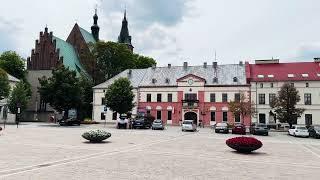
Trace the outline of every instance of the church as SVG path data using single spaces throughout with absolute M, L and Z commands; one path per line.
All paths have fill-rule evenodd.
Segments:
M 49 32 L 47 26 L 39 35 L 39 39 L 35 41 L 35 47 L 31 52 L 31 56 L 27 58 L 27 68 L 28 72 L 27 79 L 31 86 L 32 92 L 32 96 L 25 114 L 24 118 L 29 120 L 33 119 L 34 120 L 47 121 L 50 116 L 54 114 L 54 110 L 45 103 L 41 98 L 38 92 L 39 83 L 38 79 L 44 76 L 49 77 L 52 75 L 51 70 L 62 64 L 71 70 L 76 71 L 77 75 L 81 75 L 90 78 L 94 71 L 94 67 L 93 65 L 95 60 L 88 57 L 87 55 L 90 51 L 90 44 L 93 44 L 100 40 L 99 37 L 100 28 L 98 24 L 98 19 L 97 8 L 93 17 L 93 24 L 90 32 L 80 26 L 76 23 L 66 39 L 55 36 L 53 32 Z M 129 34 L 127 17 L 125 10 L 120 33 L 118 37 L 118 43 L 122 43 L 127 45 L 129 49 L 133 52 L 133 46 L 131 42 L 131 37 Z

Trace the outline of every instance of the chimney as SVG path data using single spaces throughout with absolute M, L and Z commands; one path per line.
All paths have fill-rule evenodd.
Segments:
M 213 62 L 213 68 L 216 69 L 217 67 L 217 62 Z
M 239 64 L 241 66 L 243 66 L 243 61 L 240 61 Z
M 320 63 L 320 57 L 316 57 L 315 59 L 314 57 L 314 62 L 319 63 Z
M 128 78 L 131 78 L 132 74 L 132 70 L 130 69 L 129 68 L 128 74 Z
M 184 69 L 187 69 L 188 67 L 188 62 L 184 62 L 183 65 Z
M 207 68 L 207 62 L 204 62 L 203 67 L 206 68 Z
M 168 68 L 171 68 L 171 64 L 168 64 Z

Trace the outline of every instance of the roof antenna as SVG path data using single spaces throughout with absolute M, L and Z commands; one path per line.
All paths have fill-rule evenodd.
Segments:
M 97 5 L 96 3 L 95 8 L 95 14 L 97 14 L 98 3 Z
M 215 49 L 215 61 L 217 61 L 217 54 Z

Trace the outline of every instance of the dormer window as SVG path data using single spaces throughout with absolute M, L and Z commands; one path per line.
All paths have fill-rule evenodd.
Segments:
M 302 77 L 306 78 L 310 76 L 307 74 L 302 74 Z
M 259 75 L 256 77 L 260 78 L 264 78 L 264 75 Z
M 274 78 L 274 75 L 268 75 L 268 78 Z
M 152 79 L 152 83 L 154 84 L 158 81 L 156 79 Z
M 218 78 L 216 77 L 213 78 L 213 83 L 218 83 Z
M 233 82 L 238 82 L 238 78 L 236 77 L 234 77 L 233 80 Z
M 170 79 L 168 78 L 166 78 L 165 83 L 169 84 L 170 83 Z
M 294 74 L 288 74 L 288 78 L 292 78 L 295 77 Z

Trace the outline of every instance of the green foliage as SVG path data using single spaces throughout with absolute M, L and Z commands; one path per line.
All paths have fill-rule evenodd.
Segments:
M 9 96 L 10 88 L 9 82 L 7 74 L 4 70 L 0 68 L 0 100 L 1 100 L 8 97 Z
M 255 113 L 255 109 L 253 105 L 254 104 L 249 101 L 248 101 L 244 93 L 241 93 L 240 96 L 240 101 L 232 101 L 228 103 L 228 106 L 231 113 L 232 111 L 232 113 L 234 117 L 238 115 L 240 115 L 241 119 L 241 121 L 243 121 L 245 117 L 250 117 L 254 115 Z
M 17 107 L 19 106 L 22 112 L 26 109 L 28 101 L 29 101 L 31 97 L 29 93 L 30 89 L 28 89 L 28 85 L 24 82 L 22 81 L 18 83 L 15 88 L 13 88 L 12 92 L 9 98 L 9 101 L 8 106 L 11 113 L 17 114 Z
M 296 105 L 300 100 L 299 92 L 295 87 L 288 83 L 285 83 L 281 88 L 281 89 L 278 93 L 277 97 L 275 99 L 270 105 L 276 114 L 277 119 L 278 119 L 283 123 L 288 123 L 291 127 L 293 123 L 298 119 L 296 118 L 301 116 L 301 115 L 304 111 L 304 109 L 300 108 L 296 108 Z
M 93 82 L 90 80 L 82 76 L 79 80 L 79 84 L 81 91 L 81 102 L 78 113 L 78 116 L 81 120 L 86 118 L 91 117 L 92 113 L 92 107 L 93 91 L 92 86 L 93 88 Z
M 94 68 L 94 73 L 93 79 L 95 80 L 95 84 L 99 84 L 113 77 L 123 71 L 127 69 L 147 68 L 152 66 L 156 64 L 155 60 L 151 58 L 132 53 L 125 44 L 123 44 L 112 42 L 106 42 L 100 41 L 95 44 L 91 45 L 93 56 L 96 60 L 96 64 Z M 91 55 L 85 55 L 88 57 L 92 57 Z
M 127 113 L 132 110 L 134 106 L 133 102 L 134 96 L 133 91 L 132 93 L 133 88 L 130 83 L 130 81 L 126 78 L 119 78 L 118 80 L 114 81 L 114 83 L 109 86 L 106 92 L 105 97 L 107 107 L 108 107 L 112 110 L 121 114 L 123 114 Z
M 25 80 L 25 65 L 24 61 L 16 52 L 12 51 L 6 51 L 0 55 L 0 68 L 4 69 L 7 73 L 19 79 Z
M 80 106 L 81 102 L 81 89 L 79 84 L 79 80 L 76 75 L 76 72 L 68 69 L 70 68 L 65 68 L 64 66 L 60 66 L 52 71 L 52 77 L 48 78 L 44 77 L 40 79 L 39 78 L 40 86 L 38 89 L 39 92 L 44 101 L 48 103 L 55 109 L 60 112 L 65 111 L 65 117 L 67 117 L 67 111 L 74 108 L 76 109 Z

